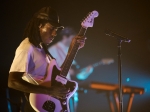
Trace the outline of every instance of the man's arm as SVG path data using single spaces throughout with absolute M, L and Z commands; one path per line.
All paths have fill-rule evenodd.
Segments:
M 22 79 L 22 77 L 24 73 L 25 72 L 10 72 L 8 80 L 8 87 L 18 90 L 28 93 L 36 93 L 49 94 L 48 88 L 46 87 L 45 87 L 38 85 L 34 85 L 27 82 Z
M 35 93 L 48 94 L 54 96 L 62 96 L 66 95 L 67 91 L 65 88 L 61 87 L 62 88 L 58 87 L 50 87 L 50 88 L 38 85 L 34 85 L 27 82 L 22 79 L 22 77 L 24 73 L 25 72 L 10 72 L 8 80 L 8 87 L 24 92 L 29 93 Z

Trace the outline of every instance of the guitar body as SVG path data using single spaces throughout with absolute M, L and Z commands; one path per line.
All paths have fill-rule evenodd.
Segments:
M 75 93 L 78 87 L 78 86 L 77 82 L 69 80 L 64 77 L 60 75 L 60 68 L 58 67 L 56 62 L 55 59 L 52 59 L 48 67 L 47 71 L 47 75 L 44 81 L 38 85 L 42 85 L 48 87 L 55 86 L 62 87 L 60 86 L 65 86 L 69 91 L 69 95 L 64 98 L 60 98 L 49 96 L 51 95 L 39 94 L 31 93 L 29 97 L 29 100 L 32 107 L 36 112 L 70 112 L 69 105 L 69 100 L 71 96 Z

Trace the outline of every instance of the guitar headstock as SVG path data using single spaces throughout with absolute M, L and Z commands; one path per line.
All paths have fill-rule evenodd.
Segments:
M 114 59 L 110 58 L 105 58 L 100 61 L 105 65 L 108 65 L 112 63 L 114 63 Z
M 86 18 L 82 21 L 81 26 L 85 28 L 92 27 L 93 27 L 94 22 L 94 18 L 98 17 L 99 13 L 98 12 L 94 10 L 95 11 L 90 12 Z

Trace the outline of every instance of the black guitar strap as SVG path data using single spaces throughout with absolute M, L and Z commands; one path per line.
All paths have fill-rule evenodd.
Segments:
M 47 46 L 43 43 L 41 43 L 42 46 L 46 54 L 48 55 L 53 59 L 55 59 L 50 53 L 47 48 Z

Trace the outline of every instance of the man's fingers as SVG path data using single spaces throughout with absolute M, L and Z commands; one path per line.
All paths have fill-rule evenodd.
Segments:
M 53 87 L 53 91 L 52 96 L 60 97 L 61 98 L 67 98 L 65 97 L 69 94 L 69 90 L 63 86 L 59 87 Z

